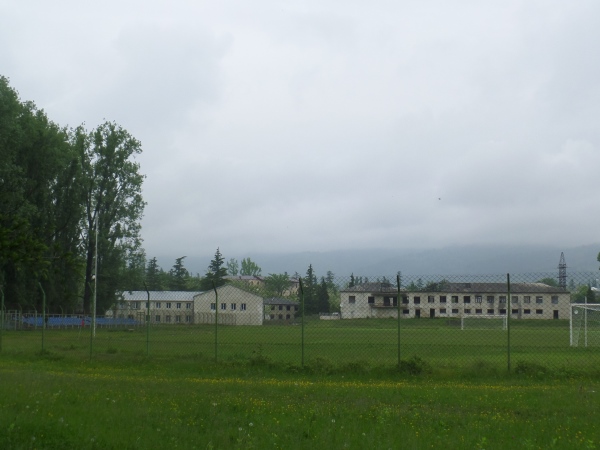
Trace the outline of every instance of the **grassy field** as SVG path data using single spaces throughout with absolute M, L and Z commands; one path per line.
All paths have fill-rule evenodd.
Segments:
M 78 361 L 49 351 L 35 355 L 0 354 L 0 449 L 160 449 L 164 448 L 205 449 L 253 448 L 264 449 L 400 448 L 407 449 L 444 448 L 477 449 L 594 449 L 600 447 L 600 412 L 598 408 L 600 385 L 597 379 L 541 376 L 535 371 L 501 376 L 478 372 L 475 366 L 470 376 L 409 375 L 387 370 L 362 371 L 353 366 L 331 374 L 284 371 L 259 362 L 217 364 L 201 357 L 173 358 L 168 363 L 143 357 L 133 357 L 128 360 Z
M 398 329 L 396 320 L 357 319 L 332 321 L 308 320 L 304 328 L 304 338 L 301 325 L 235 326 L 220 326 L 217 331 L 213 325 L 178 326 L 174 325 L 153 326 L 148 332 L 144 326 L 130 329 L 116 329 L 98 328 L 91 353 L 95 359 L 110 360 L 126 360 L 133 357 L 144 356 L 160 359 L 204 357 L 227 361 L 244 361 L 260 358 L 279 364 L 300 365 L 317 359 L 333 365 L 356 363 L 371 365 L 395 365 L 398 360 Z M 417 355 L 438 371 L 459 371 L 476 363 L 506 371 L 508 363 L 508 332 L 500 329 L 475 329 L 461 330 L 457 323 L 441 319 L 403 319 L 400 325 L 400 357 L 404 359 Z M 550 370 L 562 370 L 568 373 L 598 372 L 600 353 L 598 347 L 569 347 L 569 321 L 524 320 L 512 322 L 510 334 L 510 355 L 512 367 L 521 362 L 542 366 Z M 90 358 L 90 328 L 76 329 L 50 330 L 44 332 L 44 349 L 68 359 L 79 361 Z M 42 330 L 3 331 L 3 347 L 5 352 L 28 353 L 39 351 L 42 347 Z

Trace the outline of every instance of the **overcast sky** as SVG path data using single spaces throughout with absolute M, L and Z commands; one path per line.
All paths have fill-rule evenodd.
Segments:
M 376 247 L 438 247 L 465 244 L 538 244 L 577 245 L 599 242 L 600 148 L 600 2 L 595 0 L 413 1 L 238 1 L 128 0 L 93 2 L 78 0 L 1 0 L 0 5 L 0 71 L 25 100 L 32 100 L 60 125 L 95 127 L 105 119 L 116 121 L 142 142 L 141 169 L 147 176 L 143 190 L 147 205 L 143 222 L 144 245 L 148 255 L 212 255 L 218 245 L 225 256 L 251 256 L 253 252 L 319 251 Z

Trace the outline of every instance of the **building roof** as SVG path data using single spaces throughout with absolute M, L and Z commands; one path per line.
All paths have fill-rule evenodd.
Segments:
M 193 297 L 203 292 L 204 291 L 149 291 L 151 301 L 193 301 Z M 148 291 L 122 291 L 123 300 L 128 301 L 148 301 Z
M 287 299 L 275 297 L 270 297 L 272 298 L 265 298 L 264 300 L 264 304 L 267 305 L 299 305 L 299 302 Z
M 443 281 L 435 284 L 435 288 L 430 290 L 425 289 L 412 291 L 402 288 L 400 292 L 407 293 L 417 293 L 438 292 L 453 293 L 474 294 L 497 293 L 507 293 L 507 284 L 495 282 L 487 283 L 456 283 Z M 549 285 L 542 283 L 511 283 L 511 294 L 544 293 L 569 293 L 566 289 Z M 344 289 L 342 292 L 353 292 L 360 293 L 365 292 L 391 294 L 397 293 L 397 289 L 392 283 L 365 283 Z

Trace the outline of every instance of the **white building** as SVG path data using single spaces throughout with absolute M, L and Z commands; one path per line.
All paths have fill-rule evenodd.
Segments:
M 401 302 L 400 306 L 401 316 L 407 318 L 434 317 L 456 317 L 486 315 L 507 315 L 508 296 L 506 283 L 454 283 L 445 281 L 432 284 L 429 289 L 416 292 L 400 290 Z M 570 293 L 565 289 L 551 286 L 541 283 L 511 283 L 510 310 L 512 319 L 569 319 Z M 395 286 L 389 283 L 365 283 L 341 291 L 340 311 L 342 319 L 361 318 L 397 318 L 398 310 L 398 292 Z

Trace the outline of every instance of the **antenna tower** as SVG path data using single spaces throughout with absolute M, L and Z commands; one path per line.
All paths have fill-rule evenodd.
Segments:
M 565 289 L 566 289 L 567 285 L 567 275 L 566 271 L 567 267 L 564 256 L 564 252 L 561 252 L 560 262 L 558 267 L 559 271 L 558 282 L 559 280 L 559 287 Z

